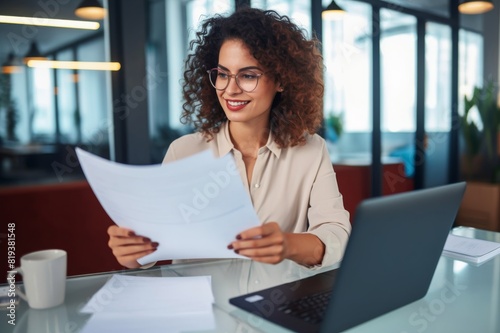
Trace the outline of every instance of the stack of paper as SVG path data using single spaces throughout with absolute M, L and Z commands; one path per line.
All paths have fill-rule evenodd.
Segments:
M 215 325 L 212 308 L 214 300 L 211 288 L 211 276 L 183 277 L 140 277 L 120 275 L 114 275 L 88 302 L 80 312 L 93 314 L 81 333 L 108 332 L 173 332 L 207 330 L 214 329 Z
M 76 152 L 85 175 L 101 205 L 115 223 L 132 230 L 138 235 L 148 237 L 159 245 L 156 251 L 139 259 L 139 264 L 168 259 L 233 258 L 245 258 L 228 249 L 227 245 L 234 240 L 238 233 L 261 224 L 253 207 L 250 197 L 246 191 L 232 155 L 228 154 L 221 158 L 215 158 L 212 152 L 205 151 L 187 158 L 163 165 L 135 166 L 120 164 L 106 160 L 77 148 Z
M 449 235 L 445 244 L 443 252 L 443 255 L 456 259 L 470 262 L 478 264 L 492 258 L 500 253 L 500 243 L 477 239 L 453 235 Z

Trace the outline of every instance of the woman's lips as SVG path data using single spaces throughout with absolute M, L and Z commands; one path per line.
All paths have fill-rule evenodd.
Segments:
M 249 102 L 250 101 L 242 101 L 230 100 L 226 100 L 226 104 L 227 108 L 231 111 L 238 111 L 244 108 Z

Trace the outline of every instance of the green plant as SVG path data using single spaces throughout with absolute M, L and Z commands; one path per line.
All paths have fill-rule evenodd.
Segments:
M 326 137 L 329 141 L 335 142 L 339 139 L 343 132 L 343 115 L 342 113 L 338 114 L 335 114 L 332 112 L 326 117 L 325 122 L 326 127 L 325 131 Z
M 483 87 L 475 87 L 471 99 L 464 95 L 464 113 L 460 118 L 460 126 L 465 145 L 465 156 L 464 166 L 466 178 L 473 179 L 482 179 L 495 182 L 499 182 L 497 175 L 498 169 L 497 162 L 498 158 L 496 149 L 497 139 L 500 123 L 500 109 L 497 104 L 495 86 L 491 81 Z M 479 115 L 480 123 L 476 123 L 471 116 L 471 112 L 475 107 Z

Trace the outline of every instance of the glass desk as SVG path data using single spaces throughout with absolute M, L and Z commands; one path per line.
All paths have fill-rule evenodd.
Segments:
M 125 274 L 157 277 L 211 275 L 213 292 L 215 299 L 213 310 L 216 326 L 214 330 L 206 330 L 202 332 L 289 332 L 289 331 L 239 309 L 229 304 L 228 299 L 235 296 L 306 277 L 328 269 L 337 268 L 332 266 L 322 270 L 310 271 L 288 261 L 275 265 L 260 264 L 246 260 L 230 259 L 224 260 L 202 261 L 162 266 L 144 270 L 127 270 L 91 275 L 72 277 L 67 279 L 65 304 L 55 308 L 44 310 L 32 310 L 22 299 L 16 307 L 15 327 L 9 324 L 5 306 L 1 310 L 0 332 L 31 333 L 63 333 L 79 332 L 91 316 L 78 312 L 95 292 L 100 289 L 113 274 Z M 426 332 L 500 332 L 500 255 L 478 266 L 458 261 L 445 257 L 441 257 L 428 293 L 424 298 L 360 325 L 348 331 L 352 333 L 371 332 L 395 332 L 399 333 Z M 500 233 L 490 232 L 464 227 L 459 227 L 452 230 L 454 234 L 500 242 Z M 117 291 L 110 290 L 110 295 Z

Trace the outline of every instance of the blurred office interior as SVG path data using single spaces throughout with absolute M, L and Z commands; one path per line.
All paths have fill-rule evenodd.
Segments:
M 274 10 L 289 17 L 301 26 L 309 37 L 316 36 L 321 40 L 325 68 L 324 125 L 319 134 L 326 138 L 347 209 L 353 214 L 355 206 L 362 198 L 441 185 L 463 180 L 463 155 L 465 147 L 460 131 L 459 118 L 464 112 L 464 96 L 471 96 L 475 87 L 484 87 L 491 81 L 497 94 L 499 78 L 500 2 L 493 0 L 494 8 L 484 13 L 464 14 L 459 11 L 460 0 L 336 0 L 345 13 L 339 17 L 323 17 L 322 12 L 332 1 L 325 0 L 1 0 L 0 5 L 0 61 L 2 68 L 0 79 L 0 188 L 4 188 L 4 197 L 12 198 L 16 192 L 19 198 L 14 205 L 4 199 L 1 209 L 5 222 L 45 215 L 43 207 L 62 214 L 65 209 L 75 217 L 80 210 L 86 220 L 107 218 L 98 205 L 89 188 L 85 188 L 85 197 L 63 194 L 49 203 L 49 190 L 70 189 L 72 184 L 86 183 L 73 149 L 78 146 L 105 158 L 128 164 L 143 165 L 160 163 L 171 141 L 193 129 L 181 123 L 183 63 L 201 20 L 209 15 L 230 13 L 241 5 Z M 86 24 L 76 27 L 46 26 L 50 19 L 71 20 Z M 91 3 L 98 8 L 89 14 L 76 11 Z M 6 23 L 11 17 L 25 17 L 19 24 Z M 36 212 L 21 218 L 23 208 Z M 92 234 L 101 234 L 105 243 L 105 228 Z M 39 193 L 31 187 L 46 185 Z M 98 208 L 98 218 L 89 213 Z

